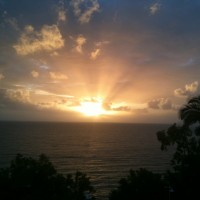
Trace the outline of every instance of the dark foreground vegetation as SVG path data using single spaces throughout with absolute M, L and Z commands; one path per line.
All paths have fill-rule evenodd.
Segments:
M 160 200 L 178 200 L 199 199 L 200 171 L 200 96 L 191 99 L 179 112 L 182 123 L 181 125 L 174 124 L 166 130 L 159 131 L 157 134 L 157 138 L 161 145 L 161 150 L 166 151 L 171 147 L 175 148 L 175 152 L 171 161 L 172 170 L 162 174 L 154 173 L 143 168 L 134 171 L 130 170 L 129 175 L 119 181 L 118 187 L 109 193 L 109 200 L 145 200 L 149 199 Z M 77 200 L 96 199 L 93 195 L 94 191 L 89 179 L 86 175 L 80 172 L 77 172 L 73 175 L 69 175 L 65 176 L 58 173 L 52 164 L 45 155 L 41 155 L 38 160 L 28 157 L 23 157 L 22 155 L 18 155 L 11 163 L 10 167 L 6 168 L 0 170 L 0 199 L 23 200 Z
M 52 164 L 45 155 L 41 155 L 38 160 L 30 157 L 23 157 L 22 155 L 18 154 L 14 160 L 11 163 L 10 167 L 5 169 L 0 169 L 0 199 L 7 200 L 77 200 L 94 199 L 93 194 L 94 190 L 87 176 L 81 172 L 77 172 L 73 175 L 70 174 L 66 176 L 58 173 Z
M 161 200 L 178 200 L 199 199 L 200 179 L 200 96 L 190 99 L 184 107 L 180 109 L 179 116 L 182 121 L 181 125 L 174 124 L 166 130 L 161 131 L 157 132 L 157 138 L 161 145 L 161 151 L 167 151 L 171 147 L 175 148 L 175 152 L 171 161 L 172 170 L 166 172 L 162 174 L 157 174 L 149 171 L 145 169 L 141 169 L 136 171 L 130 171 L 129 175 L 125 178 L 120 180 L 119 185 L 117 189 L 111 192 L 109 199 L 112 200 L 144 200 L 148 199 Z

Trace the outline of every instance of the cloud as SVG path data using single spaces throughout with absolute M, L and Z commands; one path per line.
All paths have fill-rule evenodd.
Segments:
M 49 72 L 50 78 L 56 80 L 67 80 L 68 78 L 66 75 L 58 72 Z
M 66 20 L 66 11 L 64 5 L 64 1 L 62 0 L 60 2 L 59 0 L 59 5 L 57 9 L 58 19 L 58 23 L 61 22 L 65 22 Z
M 148 108 L 155 109 L 160 109 L 167 110 L 174 109 L 174 105 L 172 104 L 171 100 L 170 100 L 167 98 L 157 98 L 159 99 L 154 99 L 148 102 Z
M 148 109 L 146 108 L 134 108 L 130 106 L 117 106 L 119 107 L 115 107 L 110 110 L 114 111 L 123 112 L 138 114 L 144 114 L 148 113 Z
M 66 21 L 66 15 L 65 11 L 61 10 L 58 12 L 58 20 L 61 21 Z
M 25 33 L 30 34 L 34 32 L 34 27 L 30 25 L 26 25 L 28 26 L 25 26 L 24 31 L 25 29 Z
M 36 66 L 43 70 L 49 70 L 51 67 L 48 65 L 46 60 L 42 59 L 33 59 L 32 57 L 31 61 L 33 66 Z M 55 52 L 53 52 L 49 55 L 53 56 L 51 54 Z
M 58 94 L 50 92 L 43 90 L 38 90 L 38 89 L 34 91 L 34 94 L 38 95 L 47 96 L 61 97 L 69 99 L 71 99 L 75 97 L 71 95 L 62 94 Z
M 34 78 L 38 78 L 39 76 L 39 72 L 33 70 L 32 72 L 31 70 L 31 74 Z
M 113 111 L 117 111 L 130 112 L 132 111 L 131 107 L 127 106 L 120 106 L 112 108 Z
M 19 28 L 17 20 L 14 18 L 7 18 L 5 19 L 6 23 L 8 23 L 14 30 L 18 31 L 21 29 Z
M 87 23 L 89 22 L 91 18 L 94 13 L 99 11 L 100 6 L 97 0 L 72 0 L 71 5 L 72 5 L 74 9 L 73 11 L 75 15 L 76 16 L 78 17 L 78 21 L 82 24 Z M 88 5 L 88 2 L 90 2 L 90 6 L 86 6 Z
M 5 95 L 5 97 L 11 100 L 11 101 L 15 101 L 23 103 L 28 103 L 32 102 L 30 100 L 30 91 L 25 89 L 7 89 Z
M 16 110 L 21 111 L 32 111 L 37 107 L 31 102 L 30 97 L 30 90 L 24 89 L 0 89 L 0 110 L 3 111 L 11 111 L 13 115 L 14 114 Z M 16 119 L 18 119 L 17 117 Z
M 53 58 L 54 57 L 59 56 L 59 53 L 55 51 L 50 54 Z
M 102 47 L 110 43 L 111 42 L 104 40 L 106 41 L 102 41 L 96 42 L 94 44 L 95 48 L 90 54 L 90 59 L 94 60 L 99 56 L 100 56 L 102 49 Z
M 86 44 L 86 40 L 87 41 L 85 37 L 83 35 L 79 35 L 75 40 L 76 44 L 75 51 L 82 54 L 83 52 L 83 45 Z
M 132 112 L 133 110 L 130 106 L 123 104 L 116 105 L 111 103 L 105 102 L 103 103 L 103 107 L 105 110 L 112 111 L 117 111 L 128 112 Z
M 100 41 L 95 43 L 96 47 L 100 47 L 105 45 L 110 44 L 110 41 L 103 40 L 105 41 Z
M 16 113 L 20 114 L 21 112 L 24 113 L 28 113 L 30 114 L 34 112 L 37 113 L 41 110 L 46 109 L 44 110 L 55 111 L 65 111 L 63 110 L 69 111 L 71 107 L 77 105 L 77 103 L 73 96 L 67 95 L 57 94 L 51 93 L 47 91 L 41 90 L 32 90 L 23 88 L 17 89 L 0 89 L 0 112 L 11 113 L 11 115 L 15 115 Z M 33 100 L 32 97 L 36 95 L 37 98 L 39 94 L 41 96 L 40 97 Z
M 149 8 L 151 14 L 154 15 L 160 10 L 161 4 L 159 3 L 156 3 L 152 4 Z
M 14 17 L 10 17 L 7 11 L 0 10 L 3 11 L 1 15 L 1 19 L 3 19 L 0 21 L 4 23 L 1 23 L 1 25 L 5 23 L 6 24 L 10 26 L 10 27 L 16 31 L 20 31 L 20 30 L 17 19 Z M 1 7 L 1 1 L 0 3 L 0 9 Z
M 148 109 L 147 109 L 146 105 L 134 105 L 130 106 L 123 103 L 117 104 L 110 103 L 106 102 L 103 102 L 103 108 L 108 111 L 124 112 L 137 114 L 141 114 L 148 113 Z
M 60 48 L 64 47 L 64 39 L 63 39 L 59 29 L 56 25 L 48 26 L 50 25 L 44 25 L 40 31 L 39 32 L 35 31 L 33 26 L 29 25 L 28 25 L 24 28 L 24 32 L 21 35 L 17 44 L 13 45 L 13 48 L 16 50 L 17 54 L 22 55 L 34 54 L 34 53 L 42 51 L 53 51 Z
M 5 77 L 1 72 L 0 75 L 0 80 L 4 79 Z
M 95 49 L 95 50 L 91 52 L 90 58 L 93 60 L 95 60 L 100 54 L 100 49 L 99 48 Z
M 189 97 L 196 93 L 198 89 L 198 81 L 194 81 L 194 82 L 190 84 L 186 84 L 184 89 L 179 88 L 174 90 L 174 94 L 179 97 Z

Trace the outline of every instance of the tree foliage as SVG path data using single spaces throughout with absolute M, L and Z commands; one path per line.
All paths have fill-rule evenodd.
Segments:
M 1 169 L 0 172 L 0 195 L 1 199 L 18 200 L 16 199 L 25 200 L 86 200 L 85 192 L 93 193 L 94 191 L 93 187 L 92 187 L 88 177 L 84 174 L 80 172 L 76 172 L 74 176 L 69 173 L 67 176 L 57 173 L 56 169 L 45 155 L 40 155 L 39 159 L 34 159 L 30 157 L 25 157 L 19 154 L 18 154 L 14 160 L 11 163 L 10 167 Z M 91 199 L 94 199 L 93 195 Z
M 183 119 L 184 124 L 188 126 L 197 122 L 200 122 L 200 96 L 196 96 L 198 97 L 194 97 L 189 100 L 187 104 L 182 107 L 179 112 L 179 116 L 182 121 Z
M 174 124 L 165 131 L 159 131 L 157 134 L 158 141 L 161 143 L 161 150 L 167 150 L 170 146 L 174 146 L 175 150 L 172 160 L 171 159 L 171 164 L 174 170 L 170 172 L 166 173 L 166 178 L 169 180 L 170 184 L 174 189 L 174 199 L 194 199 L 196 195 L 199 195 L 198 188 L 199 183 L 200 185 L 200 122 L 200 96 L 197 97 L 194 97 L 188 101 L 188 103 L 181 108 L 179 112 L 180 118 L 183 122 L 182 125 L 178 125 Z
M 149 199 L 160 200 L 160 199 L 165 200 L 167 195 L 166 196 L 167 190 L 165 186 L 165 183 L 160 174 L 154 173 L 145 169 L 142 168 L 136 171 L 130 170 L 129 174 L 126 178 L 122 178 L 119 182 L 119 185 L 117 189 L 112 191 L 109 198 L 111 200 L 145 200 Z

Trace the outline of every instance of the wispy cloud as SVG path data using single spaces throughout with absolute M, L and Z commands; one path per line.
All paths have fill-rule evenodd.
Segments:
M 79 17 L 78 18 L 78 21 L 82 24 L 87 23 L 89 22 L 91 18 L 94 13 L 99 11 L 100 7 L 100 6 L 97 0 L 72 0 L 71 5 L 73 6 L 74 10 L 73 9 L 75 16 Z M 88 1 L 90 4 L 90 6 L 88 6 Z
M 151 14 L 154 15 L 160 10 L 161 4 L 157 2 L 153 4 L 149 7 L 149 9 Z
M 174 91 L 174 94 L 179 97 L 189 97 L 193 95 L 197 92 L 199 84 L 198 85 L 198 81 L 194 81 L 194 82 L 190 84 L 186 84 L 185 87 L 186 88 L 181 89 L 183 88 L 179 88 Z
M 95 48 L 90 54 L 90 59 L 94 60 L 98 57 L 99 57 L 102 51 L 103 47 L 104 46 L 110 43 L 111 42 L 104 40 L 106 41 L 101 41 L 94 43 L 95 47 Z
M 39 32 L 35 31 L 33 26 L 29 25 L 27 25 L 24 30 L 24 31 L 21 35 L 17 44 L 13 45 L 13 47 L 19 55 L 26 55 L 31 54 L 42 51 L 53 51 L 60 48 L 64 47 L 64 39 L 63 39 L 59 29 L 56 25 L 49 26 L 45 24 Z
M 124 112 L 129 113 L 134 113 L 143 114 L 148 112 L 148 110 L 146 104 L 140 104 L 140 105 L 138 104 L 128 105 L 125 103 L 112 103 L 104 102 L 103 104 L 103 108 L 108 111 Z
M 60 0 L 59 3 L 59 5 L 57 9 L 58 19 L 58 23 L 61 22 L 65 22 L 67 19 L 66 14 L 66 10 L 64 5 L 64 1 L 62 0 Z
M 104 41 L 100 41 L 95 43 L 96 47 L 100 47 L 105 45 L 110 44 L 110 41 L 102 40 Z
M 14 30 L 19 31 L 20 29 L 16 18 L 6 18 L 5 22 L 11 26 Z
M 49 72 L 50 78 L 56 80 L 67 80 L 68 78 L 66 75 L 59 72 Z
M 60 97 L 71 99 L 75 97 L 71 95 L 62 94 L 58 94 L 50 92 L 44 90 L 40 90 L 38 89 L 33 92 L 37 95 L 49 96 Z
M 19 26 L 18 21 L 15 17 L 11 17 L 8 13 L 9 12 L 5 11 L 1 13 L 1 23 L 8 25 L 13 29 L 16 31 L 20 31 L 20 30 Z M 1 8 L 1 4 L 0 2 L 0 6 Z
M 48 65 L 46 60 L 44 59 L 31 59 L 31 64 L 34 66 L 36 66 L 43 70 L 47 70 L 50 69 L 50 66 Z

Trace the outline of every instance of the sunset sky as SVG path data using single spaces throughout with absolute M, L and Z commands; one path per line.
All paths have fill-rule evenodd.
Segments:
M 172 123 L 178 119 L 177 110 L 192 96 L 200 94 L 199 84 L 200 80 L 200 0 L 94 0 L 0 0 L 0 120 L 53 121 L 84 121 L 148 123 Z

